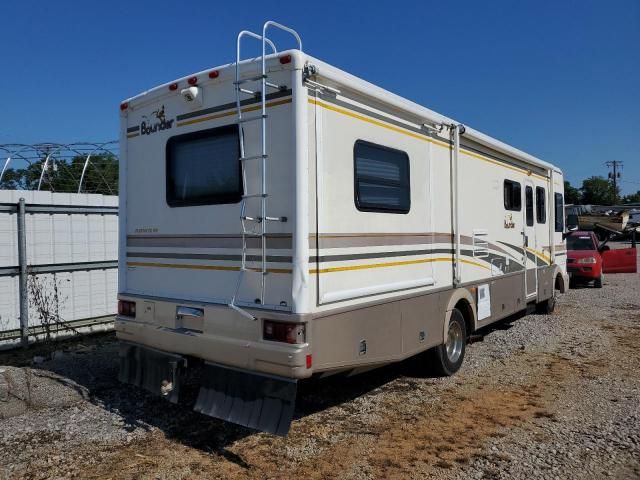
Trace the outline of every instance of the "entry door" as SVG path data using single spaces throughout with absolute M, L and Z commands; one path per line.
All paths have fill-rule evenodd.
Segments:
M 524 232 L 524 252 L 526 273 L 525 280 L 526 296 L 528 300 L 537 295 L 537 262 L 535 253 L 536 249 L 536 239 L 534 210 L 534 187 L 531 181 L 525 181 L 525 187 Z

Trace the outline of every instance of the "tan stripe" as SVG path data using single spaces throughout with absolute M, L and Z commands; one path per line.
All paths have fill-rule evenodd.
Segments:
M 176 126 L 184 126 L 203 122 L 217 119 L 237 114 L 237 110 L 230 110 L 230 111 L 217 114 L 200 117 L 195 119 L 178 122 Z M 292 99 L 288 98 L 289 99 L 280 100 L 272 102 L 266 104 L 267 108 L 281 105 L 291 103 Z M 256 106 L 247 107 L 242 109 L 243 113 L 255 111 L 262 109 L 261 105 L 254 105 Z
M 127 262 L 127 267 L 145 267 L 164 268 L 183 269 L 204 270 L 227 271 L 240 271 L 240 267 L 230 266 L 199 265 L 187 264 L 172 264 L 148 262 Z M 278 273 L 291 274 L 291 269 L 273 269 L 267 269 L 268 273 Z M 255 269 L 251 268 L 252 271 L 260 272 L 262 269 Z
M 128 133 L 127 138 L 131 138 L 136 137 L 140 135 L 139 133 L 131 133 L 133 134 L 129 134 Z

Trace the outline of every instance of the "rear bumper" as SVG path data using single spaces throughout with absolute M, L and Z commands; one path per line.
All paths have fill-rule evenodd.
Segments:
M 306 356 L 311 353 L 309 344 L 292 345 L 255 339 L 257 335 L 247 332 L 246 338 L 254 338 L 250 340 L 183 328 L 173 328 L 142 322 L 127 317 L 117 316 L 115 322 L 117 337 L 122 341 L 141 345 L 149 348 L 182 356 L 191 356 L 208 362 L 245 370 L 295 379 L 309 378 L 313 372 L 312 368 L 307 368 Z M 257 319 L 250 327 L 261 330 L 261 320 Z M 247 320 L 239 320 L 246 324 Z

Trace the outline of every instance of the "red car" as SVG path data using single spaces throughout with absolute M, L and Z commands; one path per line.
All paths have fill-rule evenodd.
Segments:
M 573 231 L 567 237 L 567 270 L 570 277 L 570 282 L 573 286 L 579 281 L 586 282 L 593 281 L 596 288 L 602 288 L 604 273 L 637 273 L 637 257 L 635 248 L 612 249 L 604 243 L 600 244 L 595 234 L 590 231 Z

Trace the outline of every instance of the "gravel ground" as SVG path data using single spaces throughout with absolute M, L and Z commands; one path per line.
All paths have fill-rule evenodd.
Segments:
M 57 478 L 168 479 L 215 478 L 323 478 L 368 479 L 376 478 L 499 479 L 561 478 L 565 479 L 640 478 L 640 274 L 607 275 L 603 289 L 576 288 L 560 298 L 554 316 L 529 315 L 485 329 L 483 339 L 468 346 L 464 368 L 453 378 L 438 379 L 422 377 L 417 362 L 398 364 L 352 378 L 334 378 L 307 384 L 300 391 L 296 416 L 289 436 L 284 439 L 254 432 L 211 419 L 117 383 L 117 344 L 111 334 L 60 344 L 54 359 L 35 364 L 31 360 L 39 352 L 0 354 L 0 385 L 0 478 L 31 479 Z

